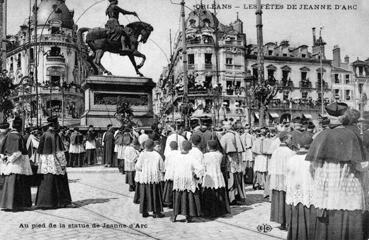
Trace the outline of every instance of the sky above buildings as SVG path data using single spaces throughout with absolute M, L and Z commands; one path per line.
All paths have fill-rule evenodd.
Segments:
M 348 54 L 351 60 L 356 60 L 356 58 L 365 59 L 369 58 L 369 33 L 368 29 L 369 23 L 369 0 L 262 0 L 262 4 L 267 4 L 263 12 L 264 36 L 264 42 L 279 42 L 283 40 L 288 40 L 292 46 L 307 45 L 312 46 L 312 27 L 318 27 L 323 26 L 322 36 L 327 43 L 326 54 L 328 58 L 332 59 L 332 49 L 334 45 L 339 45 L 341 49 L 341 58 Z M 119 0 L 119 6 L 126 10 L 136 11 L 142 21 L 150 23 L 154 27 L 154 31 L 145 45 L 140 45 L 139 50 L 147 56 L 147 61 L 141 72 L 147 77 L 151 77 L 154 81 L 158 80 L 163 67 L 167 65 L 170 52 L 169 32 L 171 28 L 173 38 L 177 36 L 180 30 L 180 5 L 172 3 L 179 3 L 181 0 Z M 236 20 L 237 12 L 239 13 L 239 17 L 243 22 L 248 44 L 256 43 L 256 21 L 254 5 L 256 0 L 216 0 L 217 8 L 217 17 L 225 26 Z M 98 0 L 65 0 L 68 8 L 75 11 L 74 22 L 81 16 L 77 23 L 78 27 L 103 27 L 106 21 L 105 10 L 108 5 L 108 0 L 102 2 L 89 9 L 82 17 L 83 12 Z M 29 0 L 8 0 L 8 34 L 14 34 L 19 30 L 19 26 L 24 23 L 29 14 Z M 112 54 L 106 53 L 103 59 L 103 64 L 116 75 L 129 76 L 135 76 L 134 70 L 127 57 L 123 57 Z M 120 16 L 120 22 L 125 25 L 138 19 L 132 16 Z M 192 9 L 202 1 L 199 0 L 186 0 L 186 5 Z M 203 0 L 202 3 L 212 8 L 213 0 Z M 318 4 L 320 9 L 315 9 L 314 4 Z M 191 11 L 186 7 L 186 15 Z

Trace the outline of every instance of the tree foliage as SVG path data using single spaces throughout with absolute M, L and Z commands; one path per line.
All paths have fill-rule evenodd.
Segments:
M 116 113 L 115 115 L 117 119 L 121 122 L 122 126 L 124 126 L 128 125 L 132 123 L 133 111 L 129 102 L 124 98 L 122 97 L 118 100 Z
M 0 112 L 3 113 L 3 121 L 5 121 L 12 111 L 14 107 L 14 106 L 13 102 L 9 99 L 12 93 L 16 89 L 17 85 L 12 84 L 12 79 L 5 75 L 6 74 L 1 74 L 0 77 Z

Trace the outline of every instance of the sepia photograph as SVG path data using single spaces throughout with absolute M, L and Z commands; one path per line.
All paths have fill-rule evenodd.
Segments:
M 365 0 L 20 0 L 0 0 L 0 239 L 75 240 L 145 239 L 166 240 L 176 239 L 213 240 L 369 240 L 369 107 L 367 103 L 369 91 L 369 1 Z

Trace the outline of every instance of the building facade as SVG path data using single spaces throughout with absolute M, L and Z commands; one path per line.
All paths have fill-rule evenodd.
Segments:
M 79 125 L 79 119 L 84 110 L 84 103 L 83 93 L 80 86 L 83 79 L 87 77 L 90 68 L 86 60 L 87 52 L 79 47 L 77 39 L 77 27 L 73 20 L 74 12 L 69 10 L 65 3 L 65 0 L 42 0 L 38 3 L 38 7 L 34 6 L 32 16 L 27 18 L 17 34 L 8 37 L 6 68 L 11 77 L 14 78 L 15 83 L 20 83 L 23 78 L 23 83 L 14 97 L 15 102 L 19 103 L 17 107 L 26 119 L 26 125 L 36 125 L 37 119 L 40 124 L 45 121 L 48 116 L 58 116 L 60 124 L 67 125 Z
M 369 92 L 369 59 L 365 60 L 365 61 L 358 59 L 352 63 L 352 68 L 354 73 L 355 95 L 357 109 L 361 110 L 362 109 L 365 111 L 369 111 L 369 107 L 367 103 L 367 95 Z
M 213 13 L 202 8 L 199 8 L 189 14 L 186 23 L 186 37 L 188 60 L 189 96 L 189 100 L 192 104 L 195 111 L 192 116 L 207 116 L 209 117 L 218 116 L 218 118 L 242 116 L 245 113 L 241 112 L 241 104 L 238 105 L 237 111 L 233 111 L 234 103 L 242 98 L 239 92 L 237 95 L 232 89 L 232 93 L 226 94 L 226 89 L 234 85 L 239 88 L 244 87 L 245 57 L 246 36 L 243 32 L 243 22 L 237 18 L 234 22 L 227 26 L 220 23 Z M 183 92 L 183 77 L 182 48 L 181 33 L 177 38 L 174 45 L 174 53 L 170 65 L 164 69 L 158 84 L 157 90 L 154 91 L 154 97 L 161 98 L 161 106 L 156 108 L 156 110 L 160 109 L 169 116 L 176 119 L 182 117 L 178 112 L 182 100 Z
M 352 65 L 350 62 L 349 56 L 345 55 L 343 63 L 341 60 L 341 51 L 338 45 L 336 45 L 333 50 L 332 73 L 332 93 L 336 101 L 338 101 L 347 103 L 350 107 L 354 108 L 358 108 L 357 96 L 357 88 L 353 70 Z
M 191 116 L 211 116 L 218 124 L 224 119 L 236 119 L 246 123 L 257 123 L 259 117 L 257 104 L 253 96 L 252 90 L 255 86 L 257 78 L 257 48 L 255 44 L 247 44 L 242 21 L 237 17 L 235 21 L 227 26 L 219 22 L 216 16 L 211 12 L 202 8 L 198 8 L 189 14 L 186 23 L 186 37 L 188 60 L 189 100 L 193 105 L 194 112 Z M 331 100 L 331 74 L 332 70 L 331 61 L 325 58 L 324 43 L 322 37 L 316 38 L 314 29 L 312 51 L 305 45 L 292 47 L 287 40 L 279 43 L 265 43 L 264 48 L 264 68 L 266 78 L 275 82 L 279 91 L 269 105 L 267 117 L 269 123 L 290 119 L 297 116 L 316 119 L 321 109 L 321 98 L 324 104 Z M 182 117 L 179 112 L 183 94 L 183 82 L 182 39 L 179 35 L 175 42 L 175 50 L 169 66 L 165 67 L 160 77 L 157 87 L 154 91 L 154 98 L 156 114 L 165 113 L 168 118 L 176 119 Z

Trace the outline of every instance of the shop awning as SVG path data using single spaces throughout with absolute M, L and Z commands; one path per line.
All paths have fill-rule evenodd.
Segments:
M 312 115 L 310 114 L 308 114 L 304 113 L 303 116 L 308 119 L 312 119 Z
M 257 119 L 259 119 L 259 114 L 260 113 L 256 112 L 254 114 Z
M 273 118 L 279 118 L 279 114 L 275 112 L 270 112 L 269 115 Z

